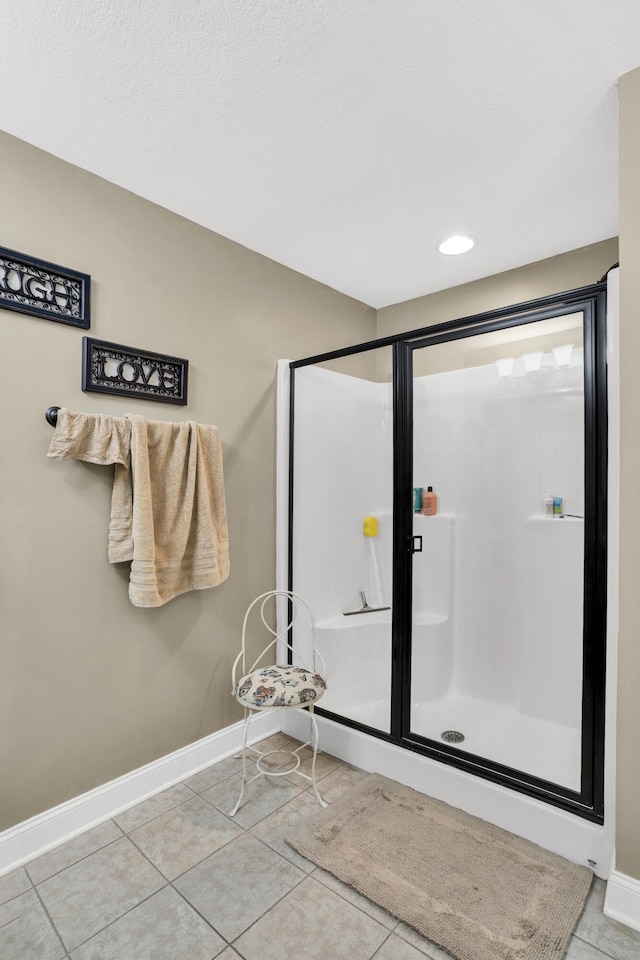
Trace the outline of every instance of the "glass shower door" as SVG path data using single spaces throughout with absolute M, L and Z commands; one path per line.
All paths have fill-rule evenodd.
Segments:
M 328 686 L 317 711 L 387 735 L 390 731 L 391 679 L 393 503 L 393 408 L 391 351 L 389 347 L 348 353 L 321 363 L 292 363 L 293 447 L 290 582 L 292 590 L 307 600 L 316 618 L 316 646 L 325 663 Z
M 604 761 L 607 565 L 607 441 L 606 284 L 602 283 L 532 302 L 444 323 L 291 363 L 288 586 L 309 602 L 317 621 L 316 644 L 326 663 L 328 689 L 316 711 L 322 717 L 602 824 L 604 816 Z
M 481 326 L 409 344 L 412 361 L 413 533 L 422 549 L 413 554 L 409 708 L 405 712 L 409 738 L 474 762 L 479 758 L 496 771 L 519 771 L 532 780 L 555 784 L 572 793 L 581 792 L 583 732 L 585 510 L 585 416 L 589 416 L 590 397 L 585 402 L 585 313 L 568 311 L 494 326 L 488 333 Z

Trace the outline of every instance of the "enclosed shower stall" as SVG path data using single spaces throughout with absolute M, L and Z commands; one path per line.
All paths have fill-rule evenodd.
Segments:
M 541 301 L 447 323 L 290 364 L 290 406 L 288 586 L 307 600 L 317 616 L 317 646 L 325 661 L 328 688 L 317 713 L 337 723 L 550 804 L 596 823 L 603 820 L 604 704 L 607 513 L 605 285 L 600 284 Z M 435 509 L 425 494 L 430 486 L 437 499 Z

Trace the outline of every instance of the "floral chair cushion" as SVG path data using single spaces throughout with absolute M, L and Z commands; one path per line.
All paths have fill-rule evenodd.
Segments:
M 258 668 L 251 673 L 241 678 L 236 688 L 235 695 L 239 702 L 254 709 L 273 707 L 299 707 L 318 701 L 326 689 L 326 684 L 323 678 L 318 674 L 297 666 L 274 666 Z

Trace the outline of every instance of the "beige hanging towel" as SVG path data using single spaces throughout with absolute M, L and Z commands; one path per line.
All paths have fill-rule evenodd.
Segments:
M 180 423 L 151 421 L 135 414 L 115 419 L 102 415 L 79 414 L 61 408 L 58 412 L 56 431 L 47 456 L 65 459 L 85 459 L 95 463 L 115 463 L 108 550 L 110 562 L 131 561 L 129 596 L 134 606 L 157 607 L 183 592 L 213 587 L 223 582 L 229 575 L 229 553 L 221 444 L 218 428 L 189 421 Z

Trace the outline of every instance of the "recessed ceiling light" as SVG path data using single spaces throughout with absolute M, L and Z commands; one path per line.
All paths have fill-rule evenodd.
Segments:
M 474 238 L 468 235 L 455 235 L 445 239 L 438 243 L 437 248 L 440 253 L 447 255 L 457 255 L 467 252 L 472 249 L 476 242 Z

